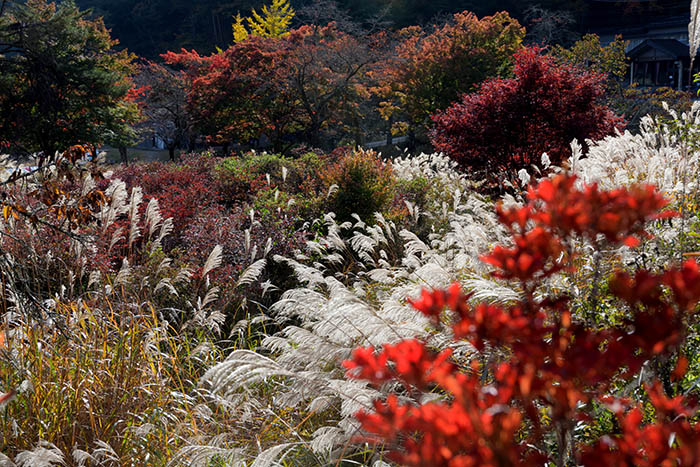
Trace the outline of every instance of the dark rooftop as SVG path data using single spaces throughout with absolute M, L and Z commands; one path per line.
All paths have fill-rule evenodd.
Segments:
M 627 55 L 633 59 L 649 47 L 657 49 L 667 53 L 667 54 L 676 58 L 687 58 L 689 55 L 689 46 L 680 42 L 680 41 L 673 39 L 648 39 L 643 42 L 629 51 Z

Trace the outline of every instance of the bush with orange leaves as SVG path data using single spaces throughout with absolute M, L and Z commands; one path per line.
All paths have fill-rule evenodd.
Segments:
M 568 296 L 543 297 L 535 291 L 546 277 L 576 269 L 575 239 L 584 239 L 596 246 L 636 246 L 646 235 L 645 222 L 676 215 L 663 209 L 668 202 L 651 186 L 602 191 L 595 185 L 577 189 L 575 176 L 561 175 L 530 188 L 525 206 L 498 210 L 499 218 L 513 236 L 512 246 L 498 246 L 481 259 L 495 267 L 495 277 L 519 283 L 522 298 L 506 306 L 470 303 L 470 295 L 455 284 L 447 290 L 425 291 L 412 305 L 439 324 L 450 322 L 456 339 L 468 339 L 477 351 L 501 348 L 500 358 L 473 359 L 471 365 L 460 365 L 449 349 L 436 354 L 420 341 L 408 340 L 376 350 L 372 348 L 356 348 L 352 359 L 344 363 L 350 377 L 364 379 L 378 386 L 398 382 L 411 394 L 435 392 L 442 398 L 422 404 L 396 393 L 374 403 L 374 410 L 357 413 L 367 439 L 383 443 L 391 452 L 391 458 L 403 465 L 426 466 L 599 465 L 698 465 L 700 461 L 700 426 L 690 422 L 696 410 L 692 401 L 682 395 L 680 383 L 688 364 L 681 351 L 700 297 L 700 270 L 694 260 L 657 274 L 646 270 L 614 273 L 608 280 L 608 289 L 625 316 L 619 327 L 596 329 L 579 320 Z M 592 423 L 594 407 L 605 407 L 613 420 L 611 431 L 584 439 L 573 435 L 578 426 Z M 645 370 L 641 402 L 620 395 L 620 383 Z M 653 369 L 666 366 L 665 375 Z M 600 300 L 593 292 L 589 301 Z

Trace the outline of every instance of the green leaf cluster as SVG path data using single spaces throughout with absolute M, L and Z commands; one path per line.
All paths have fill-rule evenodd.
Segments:
M 570 48 L 565 48 L 559 45 L 555 46 L 552 53 L 561 60 L 568 62 L 594 72 L 601 73 L 610 78 L 620 80 L 624 79 L 627 73 L 627 59 L 625 50 L 628 44 L 620 35 L 616 36 L 614 41 L 603 47 L 597 34 L 586 34 Z

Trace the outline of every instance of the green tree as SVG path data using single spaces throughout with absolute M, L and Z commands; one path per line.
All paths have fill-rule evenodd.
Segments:
M 8 3 L 0 19 L 0 140 L 9 141 L 18 149 L 30 152 L 42 151 L 46 155 L 78 143 L 100 144 L 106 142 L 129 144 L 136 135 L 130 127 L 139 117 L 139 112 L 129 93 L 132 88 L 131 75 L 134 71 L 133 56 L 126 52 L 112 49 L 118 43 L 113 40 L 101 19 L 92 20 L 70 0 L 58 4 L 44 0 L 30 0 L 25 3 Z
M 572 64 L 583 70 L 601 74 L 605 79 L 605 102 L 616 113 L 625 117 L 628 123 L 626 127 L 632 131 L 638 130 L 641 120 L 645 115 L 660 116 L 668 115 L 663 106 L 664 101 L 678 111 L 688 111 L 692 103 L 692 94 L 666 87 L 656 88 L 640 88 L 636 84 L 628 85 L 628 75 L 629 71 L 626 54 L 627 41 L 618 36 L 609 44 L 603 47 L 598 36 L 594 34 L 587 34 L 569 48 L 557 46 L 552 49 L 552 53 L 561 64 Z
M 621 82 L 625 77 L 627 72 L 627 58 L 625 52 L 628 42 L 623 40 L 621 35 L 616 36 L 614 41 L 603 47 L 597 34 L 586 34 L 569 48 L 565 48 L 560 45 L 555 46 L 553 50 L 553 55 L 561 61 L 565 61 L 586 70 L 604 74 L 608 80 L 617 83 Z

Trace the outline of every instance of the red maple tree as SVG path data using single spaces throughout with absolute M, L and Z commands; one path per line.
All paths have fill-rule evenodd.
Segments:
M 435 149 L 447 154 L 465 168 L 472 170 L 496 172 L 501 170 L 512 171 L 538 164 L 543 153 L 547 152 L 553 164 L 558 164 L 570 155 L 570 143 L 575 139 L 583 143 L 587 139 L 600 139 L 624 127 L 623 121 L 599 102 L 604 93 L 603 76 L 579 70 L 572 66 L 557 64 L 553 58 L 542 54 L 542 48 L 526 48 L 515 54 L 514 78 L 503 79 L 499 78 L 485 82 L 477 93 L 465 95 L 462 100 L 444 111 L 433 116 L 435 127 L 430 136 Z
M 333 22 L 323 27 L 305 25 L 291 31 L 282 37 L 250 37 L 210 56 L 201 56 L 194 51 L 170 52 L 163 55 L 167 63 L 186 67 L 192 81 L 189 99 L 199 130 L 215 142 L 246 142 L 264 134 L 271 139 L 276 151 L 280 151 L 292 137 L 318 147 L 341 130 L 347 133 L 354 130 L 345 128 L 350 123 L 359 121 L 359 103 L 367 93 L 364 82 L 366 69 L 377 60 L 380 41 L 375 38 L 358 38 L 339 29 Z

